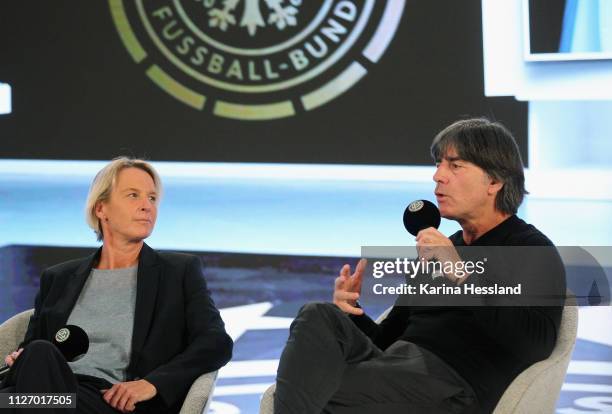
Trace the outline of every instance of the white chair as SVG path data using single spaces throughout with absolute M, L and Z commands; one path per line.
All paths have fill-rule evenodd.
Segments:
M 555 407 L 567 370 L 576 339 L 578 319 L 578 309 L 574 295 L 569 292 L 562 314 L 559 333 L 555 347 L 549 357 L 532 365 L 515 378 L 503 394 L 492 414 L 549 414 L 555 412 Z M 264 392 L 260 405 L 260 414 L 273 414 L 275 383 Z M 375 322 L 379 323 L 386 318 L 392 308 L 388 308 Z
M 578 321 L 578 308 L 575 297 L 568 291 L 565 305 L 563 310 L 558 338 L 554 349 L 549 357 L 532 365 L 516 377 L 501 397 L 493 413 L 498 414 L 547 414 L 554 413 L 556 404 L 568 367 L 576 340 Z
M 211 395 L 215 385 L 218 371 L 214 371 L 202 375 L 194 381 L 185 399 L 179 414 L 199 414 L 207 412 L 211 399 Z M 15 350 L 25 335 L 30 317 L 33 313 L 33 309 L 30 309 L 15 315 L 0 325 L 0 354 L 3 360 L 6 355 Z

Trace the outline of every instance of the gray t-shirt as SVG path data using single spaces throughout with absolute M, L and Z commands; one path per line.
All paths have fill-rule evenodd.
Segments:
M 126 380 L 126 370 L 130 360 L 135 308 L 137 277 L 137 266 L 128 268 L 105 270 L 93 269 L 66 323 L 81 326 L 89 336 L 89 350 L 84 357 L 74 362 L 69 363 L 74 373 L 85 374 L 105 379 L 112 383 L 122 382 Z

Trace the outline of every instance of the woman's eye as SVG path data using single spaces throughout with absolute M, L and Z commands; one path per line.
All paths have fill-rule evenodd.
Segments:
M 149 198 L 151 202 L 156 202 L 157 198 L 154 196 L 150 196 Z

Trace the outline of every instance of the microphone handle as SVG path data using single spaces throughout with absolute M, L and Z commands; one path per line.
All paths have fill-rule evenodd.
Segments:
M 444 273 L 443 272 L 439 272 L 436 270 L 434 270 L 431 275 L 432 280 L 434 280 L 440 277 L 445 277 Z

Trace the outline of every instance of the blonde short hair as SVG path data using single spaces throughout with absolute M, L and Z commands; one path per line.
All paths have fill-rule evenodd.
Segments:
M 125 156 L 120 156 L 115 158 L 101 170 L 97 173 L 91 185 L 88 195 L 85 210 L 86 221 L 89 227 L 93 229 L 97 236 L 98 242 L 104 238 L 100 221 L 96 214 L 96 206 L 99 202 L 106 201 L 110 198 L 111 193 L 120 172 L 127 168 L 137 168 L 142 170 L 149 174 L 153 180 L 158 197 L 161 197 L 162 189 L 161 179 L 156 171 L 151 164 L 141 159 L 130 158 Z

